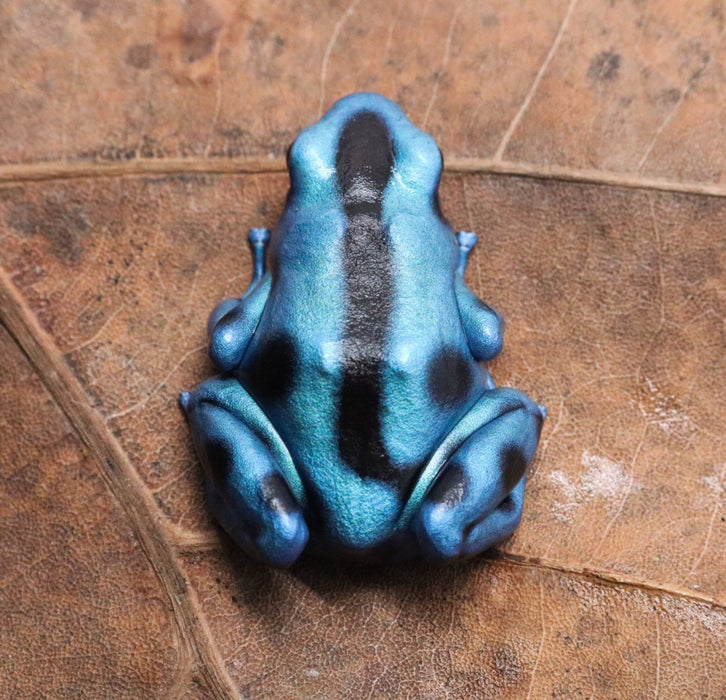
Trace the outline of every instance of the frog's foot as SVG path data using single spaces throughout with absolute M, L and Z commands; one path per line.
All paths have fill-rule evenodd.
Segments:
M 538 442 L 543 416 L 541 409 L 524 395 L 511 389 L 497 389 L 486 393 L 475 407 L 488 419 L 454 450 L 423 500 L 411 523 L 425 557 L 433 559 L 449 559 L 472 556 L 483 551 L 512 534 L 521 520 L 526 469 L 534 454 Z M 492 419 L 491 412 L 501 402 L 501 413 Z
M 302 488 L 286 448 L 267 418 L 244 388 L 234 378 L 216 378 L 207 381 L 191 394 L 182 394 L 180 402 L 190 421 L 194 442 L 204 468 L 206 488 L 209 504 L 216 518 L 241 548 L 251 555 L 273 565 L 288 566 L 296 560 L 307 544 L 308 529 L 304 520 L 300 503 Z

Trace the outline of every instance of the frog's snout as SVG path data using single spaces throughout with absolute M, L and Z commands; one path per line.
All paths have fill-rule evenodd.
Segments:
M 537 404 L 538 408 L 543 420 L 547 419 L 548 412 L 547 407 L 541 404 Z

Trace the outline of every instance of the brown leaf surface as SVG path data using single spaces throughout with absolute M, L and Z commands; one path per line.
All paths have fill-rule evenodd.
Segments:
M 374 90 L 397 98 L 412 117 L 436 131 L 442 147 L 468 156 L 492 154 L 521 103 L 556 34 L 566 5 L 565 1 L 512 3 L 502 0 L 485 5 L 433 3 L 413 16 L 411 4 L 384 2 L 254 2 L 241 4 L 225 0 L 145 3 L 87 0 L 52 6 L 28 0 L 17 0 L 4 4 L 2 35 L 7 47 L 0 58 L 0 97 L 7 111 L 0 130 L 2 160 L 13 163 L 59 160 L 117 160 L 179 156 L 281 156 L 298 131 L 319 117 L 332 100 L 354 90 Z
M 21 697 L 32 693 L 49 697 L 76 697 L 80 688 L 86 696 L 160 697 L 177 685 L 187 663 L 168 601 L 132 528 L 77 434 L 58 408 L 6 330 L 0 326 L 0 380 L 5 396 L 0 408 L 0 443 L 2 447 L 0 490 L 0 608 L 2 612 L 0 670 L 4 697 Z
M 190 579 L 197 588 L 213 634 L 233 678 L 245 697 L 359 698 L 364 697 L 457 698 L 582 697 L 627 698 L 666 697 L 718 697 L 726 685 L 722 647 L 726 638 L 726 621 L 722 610 L 697 602 L 636 587 L 600 584 L 586 577 L 505 562 L 481 560 L 467 565 L 436 569 L 415 567 L 393 570 L 348 570 L 311 563 L 297 566 L 292 574 L 266 569 L 242 559 L 226 547 L 210 553 L 189 553 L 184 559 Z
M 560 2 L 430 3 L 236 3 L 231 0 L 143 3 L 78 0 L 64 4 L 12 0 L 0 6 L 0 304 L 3 402 L 0 406 L 0 674 L 9 697 L 605 697 L 722 698 L 726 692 L 726 466 L 722 423 L 726 412 L 726 205 L 722 196 L 721 100 L 723 13 L 712 3 L 631 3 Z M 377 90 L 396 98 L 415 120 L 434 134 L 452 164 L 443 186 L 443 206 L 454 225 L 481 233 L 468 283 L 508 319 L 505 352 L 491 367 L 497 382 L 522 388 L 551 409 L 528 487 L 522 528 L 492 556 L 458 567 L 360 571 L 306 561 L 287 573 L 265 569 L 244 558 L 213 526 L 202 498 L 200 474 L 175 397 L 211 373 L 205 354 L 204 321 L 215 301 L 243 290 L 251 271 L 245 229 L 275 223 L 287 188 L 279 157 L 295 133 L 338 96 L 355 89 Z

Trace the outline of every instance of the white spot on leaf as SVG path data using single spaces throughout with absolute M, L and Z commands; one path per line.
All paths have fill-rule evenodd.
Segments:
M 606 501 L 608 509 L 612 513 L 618 509 L 623 495 L 630 487 L 630 479 L 624 465 L 608 458 L 584 451 L 580 465 L 586 469 L 575 482 L 563 470 L 555 470 L 547 476 L 559 493 L 553 504 L 553 515 L 562 522 L 572 523 L 576 511 L 583 505 L 597 498 Z

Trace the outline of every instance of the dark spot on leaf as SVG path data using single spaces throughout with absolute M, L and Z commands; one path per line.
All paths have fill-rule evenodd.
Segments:
M 82 21 L 86 21 L 92 17 L 100 2 L 100 0 L 74 0 L 73 5 L 74 10 L 80 12 Z
M 721 278 L 723 274 L 723 270 L 720 264 L 720 256 L 718 250 L 714 248 L 703 248 L 690 251 L 681 256 L 679 263 L 679 274 L 691 285 L 702 286 L 706 284 L 711 280 Z
M 11 186 L 0 189 L 0 202 L 6 202 L 15 203 L 23 200 L 25 196 L 25 189 L 21 186 Z
M 670 106 L 671 106 L 677 103 L 681 97 L 681 90 L 677 88 L 673 87 L 662 90 L 658 95 L 658 101 Z
M 114 162 L 133 160 L 137 155 L 136 149 L 132 147 L 110 144 L 104 144 L 95 149 L 87 151 L 81 151 L 80 156 L 85 159 L 109 161 Z
M 223 24 L 222 18 L 214 8 L 203 0 L 190 0 L 187 2 L 188 14 L 187 21 L 181 35 L 182 47 L 181 54 L 182 60 L 186 63 L 192 63 L 205 57 L 212 51 Z
M 83 209 L 78 205 L 47 201 L 41 205 L 26 201 L 22 201 L 15 204 L 9 212 L 8 219 L 10 226 L 24 236 L 43 235 L 50 243 L 50 253 L 67 263 L 76 263 L 80 258 L 83 251 L 80 239 L 90 228 Z
M 138 148 L 138 154 L 142 157 L 147 158 L 156 157 L 160 157 L 164 155 L 164 151 L 156 139 L 147 135 L 142 135 L 142 144 Z M 152 59 L 153 57 L 155 54 L 152 54 Z
M 125 57 L 125 62 L 134 68 L 142 70 L 148 69 L 151 65 L 154 54 L 154 49 L 152 45 L 147 43 L 141 44 L 136 43 L 128 47 Z
M 228 129 L 222 130 L 222 135 L 229 140 L 238 141 L 246 136 L 246 132 L 239 126 L 235 126 Z
M 169 517 L 173 517 L 173 512 L 164 500 L 157 494 L 155 494 L 154 498 L 157 505 L 164 514 L 165 516 Z
M 594 82 L 599 82 L 612 80 L 617 77 L 620 65 L 620 55 L 609 51 L 602 51 L 592 58 L 587 73 L 587 77 Z
M 41 230 L 41 215 L 39 209 L 33 202 L 21 201 L 13 205 L 9 212 L 7 220 L 9 225 L 22 235 L 27 236 L 38 234 Z
M 506 681 L 515 682 L 520 679 L 522 671 L 521 665 L 516 653 L 511 647 L 505 646 L 497 650 L 494 656 L 494 666 L 499 675 Z

